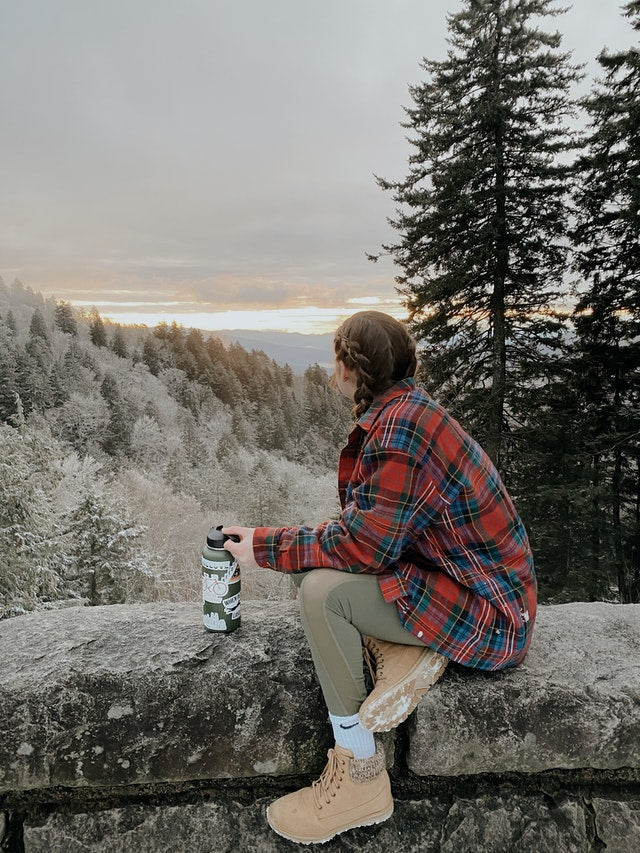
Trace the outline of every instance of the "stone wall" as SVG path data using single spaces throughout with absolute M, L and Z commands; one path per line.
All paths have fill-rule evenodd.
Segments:
M 172 604 L 80 608 L 28 615 L 0 622 L 0 849 L 36 853 L 116 853 L 285 851 L 299 848 L 273 834 L 263 820 L 268 801 L 318 776 L 331 740 L 325 710 L 293 603 L 245 602 L 242 628 L 228 637 L 204 632 L 197 604 Z M 396 807 L 393 818 L 379 826 L 351 831 L 322 846 L 323 851 L 477 851 L 551 853 L 594 851 L 640 853 L 640 606 L 596 603 L 542 607 L 529 657 L 517 670 L 489 675 L 451 666 L 405 724 L 384 738 Z

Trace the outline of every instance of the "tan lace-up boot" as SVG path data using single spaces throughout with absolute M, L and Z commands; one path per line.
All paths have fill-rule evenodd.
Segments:
M 267 819 L 272 829 L 285 838 L 302 844 L 321 843 L 328 841 L 335 835 L 352 828 L 379 823 L 390 817 L 393 812 L 393 802 L 388 775 L 385 768 L 384 753 L 381 745 L 377 744 L 375 756 L 365 759 L 354 759 L 352 753 L 336 744 L 335 749 L 328 749 L 328 762 L 320 778 L 310 786 L 280 798 L 268 806 Z
M 359 715 L 362 726 L 373 732 L 386 732 L 396 727 L 408 717 L 423 696 L 442 674 L 448 662 L 447 658 L 434 651 L 424 647 L 391 643 L 364 636 L 364 655 L 374 680 L 375 687 L 360 707 Z

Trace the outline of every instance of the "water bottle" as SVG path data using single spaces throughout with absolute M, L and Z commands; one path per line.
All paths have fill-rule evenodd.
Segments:
M 202 569 L 203 617 L 204 626 L 208 631 L 230 633 L 240 626 L 241 618 L 240 587 L 240 571 L 237 561 L 230 552 L 225 549 L 224 545 L 227 540 L 239 541 L 238 536 L 229 536 L 222 533 L 222 525 L 211 528 L 207 536 L 201 562 Z

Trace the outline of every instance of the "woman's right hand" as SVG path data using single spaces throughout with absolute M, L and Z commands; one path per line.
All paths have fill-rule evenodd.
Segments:
M 237 560 L 242 567 L 250 569 L 254 569 L 260 568 L 254 558 L 253 543 L 253 539 L 255 528 L 232 526 L 222 527 L 222 533 L 229 536 L 238 536 L 240 541 L 236 542 L 231 539 L 226 540 L 224 546 Z

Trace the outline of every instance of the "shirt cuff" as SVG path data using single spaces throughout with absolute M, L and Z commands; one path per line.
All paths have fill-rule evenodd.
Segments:
M 379 585 L 382 596 L 387 603 L 391 603 L 400 599 L 406 595 L 406 585 L 403 577 L 399 574 L 385 574 L 378 577 Z
M 277 562 L 276 557 L 281 528 L 256 527 L 254 531 L 253 538 L 253 544 L 254 558 L 259 567 L 277 570 Z

